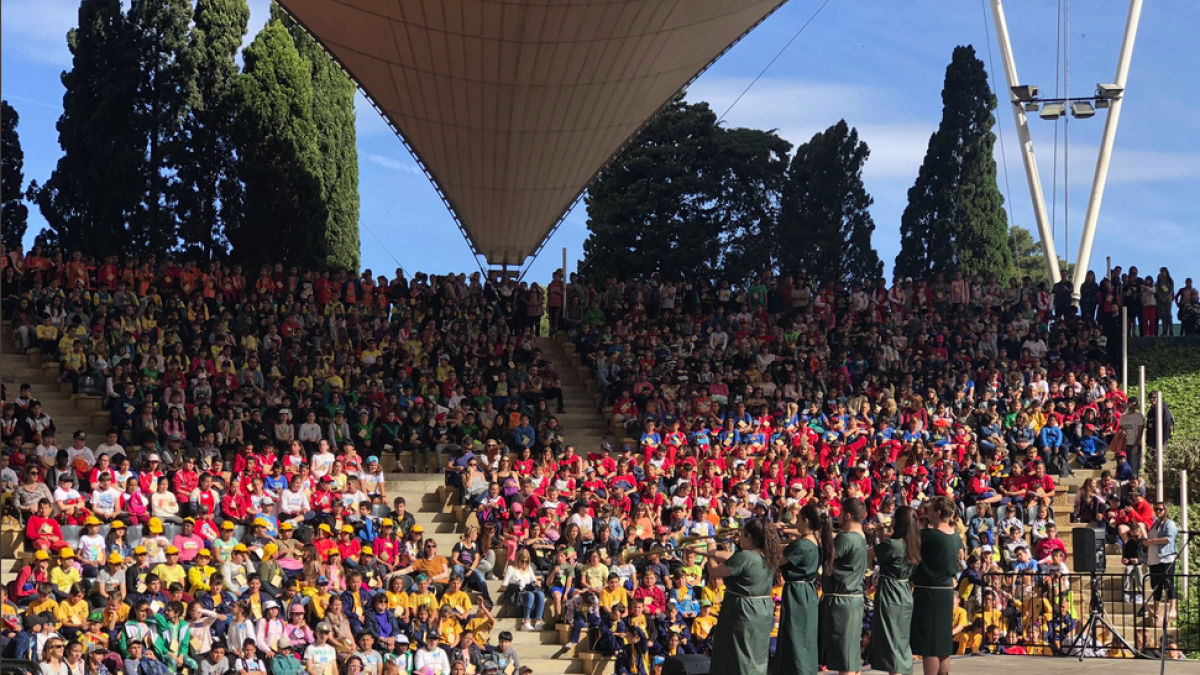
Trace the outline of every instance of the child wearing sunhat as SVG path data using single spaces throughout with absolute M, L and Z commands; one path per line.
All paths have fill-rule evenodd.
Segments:
M 59 553 L 57 564 L 50 572 L 50 581 L 54 586 L 53 595 L 60 600 L 67 598 L 73 586 L 80 583 L 82 579 L 81 573 L 75 565 L 75 554 L 71 548 L 63 548 Z
M 210 550 L 202 547 L 197 553 L 194 559 L 194 563 L 188 571 L 188 586 L 190 593 L 194 595 L 211 590 L 211 581 L 217 573 L 216 568 L 211 565 L 212 555 Z
M 162 520 L 156 517 L 151 519 L 147 525 L 148 536 L 143 537 L 140 543 L 147 550 L 148 562 L 152 564 L 166 563 L 166 549 L 173 544 L 164 536 L 164 529 Z

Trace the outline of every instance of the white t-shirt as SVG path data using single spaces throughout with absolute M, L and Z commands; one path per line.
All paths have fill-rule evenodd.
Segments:
M 106 490 L 97 490 L 93 492 L 92 499 L 92 506 L 96 513 L 106 516 L 117 515 L 120 511 L 120 501 L 123 491 L 112 487 Z
M 319 673 L 325 675 L 334 675 L 336 672 L 336 665 L 337 657 L 336 650 L 331 646 L 327 644 L 318 646 L 314 644 L 307 647 L 304 656 L 305 665 L 312 664 L 308 671 L 310 673 Z
M 64 490 L 60 487 L 54 490 L 54 499 L 56 503 L 66 502 L 67 501 L 80 499 L 82 496 L 77 490 L 73 489 L 68 490 Z
M 330 452 L 315 454 L 312 458 L 312 475 L 317 478 L 321 478 L 330 472 L 332 465 L 335 460 L 335 456 Z
M 81 559 L 92 562 L 103 562 L 106 557 L 106 545 L 105 538 L 98 534 L 96 535 L 83 535 L 80 539 L 78 552 Z
M 446 652 L 440 648 L 431 651 L 423 647 L 417 651 L 414 665 L 416 671 L 420 671 L 427 666 L 432 666 L 435 673 L 442 674 L 449 673 L 450 669 L 450 665 L 448 656 Z
M 301 490 L 297 492 L 293 492 L 289 489 L 284 491 L 281 496 L 279 502 L 279 513 L 290 516 L 298 515 L 302 515 L 310 510 L 310 504 L 307 495 Z

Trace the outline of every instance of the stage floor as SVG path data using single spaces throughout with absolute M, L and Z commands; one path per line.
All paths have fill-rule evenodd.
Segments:
M 1081 663 L 1077 658 L 985 655 L 981 656 L 954 658 L 951 668 L 951 675 L 992 675 L 1007 674 L 1046 675 L 1076 675 L 1086 673 L 1090 675 L 1147 675 L 1159 672 L 1160 662 L 1142 659 L 1086 659 Z M 1190 660 L 1166 661 L 1166 674 L 1200 675 L 1200 661 Z M 915 664 L 914 675 L 920 675 L 919 664 Z

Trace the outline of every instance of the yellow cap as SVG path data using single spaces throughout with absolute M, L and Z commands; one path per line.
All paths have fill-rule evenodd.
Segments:
M 35 560 L 50 560 L 49 552 L 42 550 L 37 550 L 34 556 Z
M 212 557 L 210 550 L 206 548 L 198 550 L 197 557 Z
M 340 530 L 341 533 L 354 534 L 354 526 L 347 524 L 341 527 Z
M 272 556 L 276 554 L 278 550 L 278 546 L 273 543 L 267 543 L 263 548 L 263 553 L 264 557 L 268 557 Z
M 108 557 L 108 563 L 113 564 L 121 564 L 124 562 L 124 558 L 119 553 L 113 552 Z
M 163 531 L 163 526 L 162 521 L 158 518 L 151 518 L 149 522 L 149 529 L 151 533 L 157 534 L 161 534 Z
M 133 549 L 133 553 L 136 555 L 148 554 L 148 550 L 142 546 L 138 546 Z
M 127 526 L 120 520 L 114 520 L 111 524 L 111 529 L 127 529 Z
M 66 559 L 74 558 L 75 554 L 73 550 L 69 548 L 62 548 L 59 554 L 61 558 Z
M 363 546 L 361 550 L 362 553 L 368 555 L 374 555 L 373 548 L 370 546 Z
M 235 529 L 235 524 L 231 521 L 223 521 L 222 526 L 221 526 L 223 530 L 229 530 L 231 531 Z
M 420 525 L 415 525 L 411 528 L 411 532 L 422 533 L 424 532 L 424 528 Z
M 289 522 L 284 522 L 279 525 L 279 531 L 290 531 L 294 529 L 294 525 Z
M 85 526 L 96 525 L 100 525 L 101 521 L 97 518 L 93 516 L 89 516 L 85 521 Z
M 323 523 L 318 526 L 318 531 L 323 531 L 328 533 L 332 533 L 332 528 L 327 524 Z
M 240 543 L 236 545 L 231 549 L 235 552 L 239 552 L 244 553 L 248 552 L 248 548 L 243 544 Z
M 253 526 L 269 527 L 269 522 L 262 518 L 256 518 L 253 522 Z
M 164 552 L 168 555 L 174 555 L 179 554 L 179 549 L 174 546 L 168 546 Z
M 381 527 L 394 527 L 394 522 L 389 518 L 385 518 L 381 520 Z

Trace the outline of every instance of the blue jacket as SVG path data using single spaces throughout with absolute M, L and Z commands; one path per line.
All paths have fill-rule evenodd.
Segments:
M 1044 448 L 1056 448 L 1063 445 L 1064 437 L 1061 427 L 1054 427 L 1047 425 L 1042 428 L 1039 438 L 1040 445 Z
M 372 635 L 377 641 L 384 637 L 394 637 L 407 630 L 406 624 L 389 609 L 385 609 L 381 615 L 373 611 L 365 611 L 362 623 L 361 632 Z

